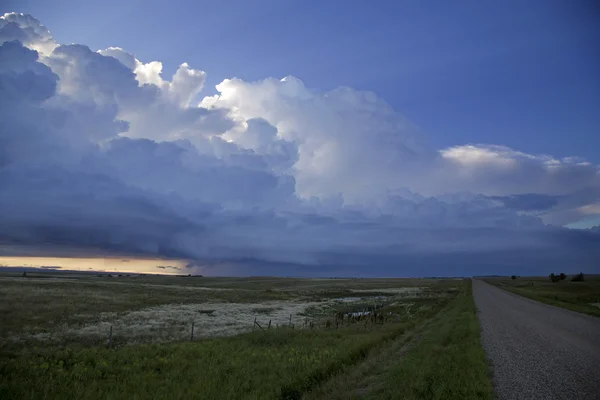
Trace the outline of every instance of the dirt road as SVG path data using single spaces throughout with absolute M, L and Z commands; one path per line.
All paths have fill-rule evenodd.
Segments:
M 600 319 L 540 303 L 507 292 L 479 280 L 474 279 L 473 284 L 473 291 L 482 331 L 482 342 L 488 357 L 492 363 L 494 384 L 499 400 L 512 399 L 544 399 L 587 400 L 600 399 Z

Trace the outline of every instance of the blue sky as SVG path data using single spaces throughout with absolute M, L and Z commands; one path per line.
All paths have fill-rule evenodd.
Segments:
M 161 60 L 168 76 L 184 61 L 209 73 L 204 93 L 214 92 L 213 86 L 225 78 L 238 77 L 249 80 L 295 75 L 309 87 L 326 90 L 341 86 L 373 91 L 426 131 L 436 148 L 465 143 L 500 143 L 531 154 L 546 153 L 559 157 L 578 156 L 600 163 L 600 50 L 600 6 L 592 0 L 574 1 L 541 0 L 490 2 L 462 1 L 384 1 L 370 2 L 348 1 L 175 1 L 171 2 L 130 0 L 91 2 L 84 1 L 4 0 L 3 10 L 31 13 L 49 28 L 59 43 L 84 43 L 95 50 L 118 45 L 145 62 Z
M 599 8 L 594 1 L 422 1 L 176 1 L 4 1 L 0 18 L 0 257 L 32 257 L 178 260 L 179 271 L 206 274 L 244 274 L 367 275 L 540 274 L 569 265 L 579 271 L 597 272 L 600 247 L 600 45 Z

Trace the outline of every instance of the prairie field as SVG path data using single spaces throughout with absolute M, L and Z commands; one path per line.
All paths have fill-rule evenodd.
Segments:
M 450 279 L 355 279 L 223 278 L 107 275 L 28 272 L 27 276 L 17 273 L 3 273 L 0 277 L 0 310 L 3 322 L 0 327 L 0 397 L 4 399 L 73 398 L 206 398 L 215 399 L 392 398 L 399 389 L 395 381 L 412 383 L 402 388 L 405 398 L 490 398 L 491 394 L 470 287 L 470 280 Z M 462 364 L 478 378 L 465 385 L 452 371 L 438 368 L 440 362 Z M 449 382 L 431 392 L 426 388 L 431 379 Z M 423 352 L 435 347 L 436 363 L 423 357 Z
M 538 301 L 552 305 L 591 315 L 600 317 L 600 275 L 587 274 L 584 281 L 572 281 L 573 275 L 569 275 L 563 280 L 552 282 L 549 277 L 518 277 L 514 280 L 509 277 L 502 277 L 486 278 L 485 281 L 489 283 L 516 294 Z

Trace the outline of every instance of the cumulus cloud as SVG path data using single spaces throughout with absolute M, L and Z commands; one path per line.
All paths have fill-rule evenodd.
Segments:
M 261 118 L 277 128 L 277 137 L 295 143 L 298 149 L 298 159 L 292 170 L 296 183 L 296 194 L 304 199 L 315 197 L 323 199 L 341 195 L 345 204 L 367 204 L 379 206 L 395 193 L 403 193 L 403 197 L 414 199 L 406 190 L 438 198 L 446 193 L 467 192 L 493 196 L 520 196 L 528 194 L 555 197 L 556 205 L 561 197 L 600 186 L 600 175 L 598 167 L 575 157 L 559 159 L 546 155 L 531 155 L 498 145 L 459 145 L 439 150 L 431 148 L 422 132 L 374 94 L 345 88 L 322 92 L 308 89 L 297 78 L 287 77 L 281 80 L 267 79 L 257 82 L 245 82 L 238 79 L 226 80 L 217 86 L 218 94 L 204 99 L 201 104 L 209 108 L 229 109 L 233 119 L 244 121 L 253 118 Z M 224 135 L 243 147 L 252 146 L 244 136 L 228 133 Z
M 44 26 L 36 19 L 30 15 L 19 13 L 6 13 L 0 17 L 0 42 L 14 40 L 18 40 L 26 46 L 35 50 L 44 55 L 50 54 L 57 45 L 48 29 Z
M 594 210 L 593 205 L 600 200 L 600 168 L 582 159 L 575 157 L 559 159 L 546 155 L 533 155 L 520 152 L 503 146 L 481 145 L 464 145 L 442 150 L 440 154 L 447 163 L 439 176 L 459 190 L 468 190 L 486 194 L 503 202 L 507 207 L 534 214 L 542 218 L 546 224 L 565 225 L 578 220 L 586 215 L 586 210 Z
M 247 82 L 233 78 L 218 84 L 216 96 L 200 98 L 207 73 L 182 63 L 170 79 L 163 77 L 160 61 L 144 62 L 117 46 L 95 52 L 84 45 L 58 45 L 35 17 L 6 13 L 0 20 L 0 236 L 0 240 L 13 246 L 47 246 L 103 252 L 187 258 L 192 266 L 209 264 L 260 270 L 260 265 L 305 266 L 309 272 L 337 270 L 346 265 L 353 272 L 377 262 L 389 274 L 415 273 L 414 265 L 424 270 L 447 260 L 449 274 L 456 272 L 461 258 L 475 265 L 492 256 L 514 265 L 540 254 L 553 254 L 553 262 L 572 260 L 588 265 L 600 249 L 598 236 L 544 225 L 549 222 L 565 224 L 599 212 L 600 192 L 598 167 L 577 158 L 558 159 L 543 155 L 531 155 L 498 145 L 459 145 L 442 150 L 433 148 L 422 131 L 374 94 L 344 87 L 324 92 L 308 88 L 295 77 Z M 497 256 L 508 251 L 512 256 Z
M 202 100 L 201 105 L 211 109 L 227 109 L 235 120 L 263 119 L 277 129 L 276 138 L 295 143 L 298 149 L 298 158 L 292 169 L 296 182 L 296 193 L 303 198 L 317 197 L 324 198 L 341 194 L 346 202 L 353 203 L 365 200 L 365 194 L 369 197 L 381 197 L 390 189 L 413 186 L 421 170 L 429 165 L 435 154 L 426 144 L 418 129 L 373 93 L 356 91 L 349 88 L 340 88 L 327 92 L 320 92 L 308 89 L 298 78 L 287 77 L 280 80 L 271 78 L 258 82 L 245 82 L 238 79 L 226 80 L 216 86 L 219 94 Z M 249 142 L 244 136 L 224 135 L 242 146 L 248 146 Z
M 504 146 L 492 145 L 466 145 L 453 147 L 439 151 L 442 157 L 447 163 L 447 171 L 455 177 L 453 184 L 459 187 L 477 191 L 490 195 L 500 195 L 536 193 L 547 195 L 563 195 L 591 187 L 600 187 L 600 171 L 599 167 L 576 157 L 571 157 L 559 159 L 546 155 L 532 155 L 517 151 Z

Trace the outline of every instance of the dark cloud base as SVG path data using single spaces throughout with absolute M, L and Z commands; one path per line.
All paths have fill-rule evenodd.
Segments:
M 341 256 L 339 262 L 315 265 L 304 265 L 289 263 L 276 263 L 254 260 L 227 261 L 225 269 L 220 264 L 199 269 L 206 276 L 220 276 L 224 275 L 241 276 L 278 276 L 301 277 L 361 277 L 365 278 L 388 277 L 465 277 L 488 275 L 508 276 L 515 274 L 521 276 L 546 276 L 552 272 L 560 271 L 569 274 L 583 272 L 596 274 L 600 272 L 597 259 L 600 259 L 600 251 L 588 248 L 585 254 L 577 255 L 560 250 L 542 253 L 526 250 L 510 251 L 470 252 L 438 254 L 402 255 L 389 258 L 367 256 L 362 259 L 353 259 L 351 263 L 346 264 Z

